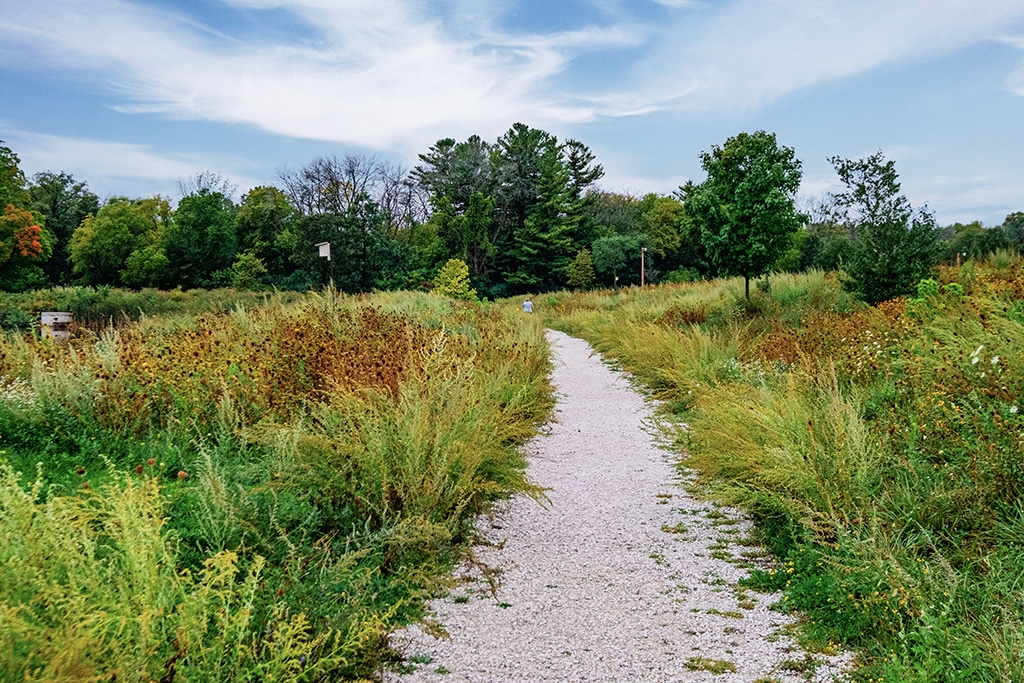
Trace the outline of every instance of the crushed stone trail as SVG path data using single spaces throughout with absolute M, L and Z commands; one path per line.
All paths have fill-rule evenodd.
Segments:
M 448 596 L 431 602 L 433 617 L 450 637 L 438 639 L 417 625 L 393 634 L 391 644 L 404 655 L 407 673 L 387 672 L 381 676 L 387 683 L 443 682 L 502 683 L 540 681 L 590 682 L 653 681 L 805 681 L 808 658 L 783 631 L 794 619 L 767 608 L 781 596 L 755 593 L 735 587 L 747 572 L 726 559 L 757 556 L 759 550 L 741 544 L 750 526 L 737 512 L 691 498 L 682 487 L 682 479 L 651 429 L 652 409 L 624 375 L 608 368 L 584 341 L 550 330 L 558 402 L 549 433 L 527 444 L 529 479 L 548 490 L 545 506 L 527 497 L 516 497 L 477 524 L 487 542 L 476 549 L 478 563 L 464 565 L 457 576 L 464 579 Z M 819 662 L 811 680 L 832 681 L 849 658 L 813 656 Z M 478 567 L 495 569 L 497 586 L 494 591 Z M 717 665 L 731 671 L 716 674 L 700 668 Z

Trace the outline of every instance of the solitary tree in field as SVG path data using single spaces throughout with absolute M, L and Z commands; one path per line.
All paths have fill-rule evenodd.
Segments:
M 687 220 L 693 221 L 712 263 L 722 275 L 742 275 L 745 280 L 745 292 L 748 299 L 750 278 L 762 275 L 790 247 L 790 235 L 798 230 L 804 219 L 795 209 L 795 196 L 801 180 L 801 163 L 791 148 L 778 146 L 774 134 L 759 131 L 753 134 L 743 133 L 728 139 L 722 147 L 713 146 L 711 151 L 701 153 L 701 164 L 708 178 L 698 186 L 690 182 L 681 189 Z
M 849 287 L 867 302 L 873 304 L 911 292 L 919 280 L 927 275 L 936 258 L 938 234 L 933 214 L 925 210 L 914 211 L 906 198 L 900 194 L 900 186 L 893 161 L 886 161 L 880 151 L 864 159 L 846 160 L 836 156 L 830 159 L 847 190 L 835 195 L 835 204 L 842 209 L 843 218 L 854 228 L 854 248 L 846 268 Z

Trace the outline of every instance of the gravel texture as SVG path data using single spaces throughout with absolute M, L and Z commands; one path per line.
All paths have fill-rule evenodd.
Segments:
M 390 642 L 405 658 L 404 673 L 386 672 L 382 678 L 390 683 L 436 682 L 623 681 L 831 681 L 849 666 L 850 655 L 807 655 L 785 634 L 795 619 L 768 608 L 782 597 L 738 589 L 735 582 L 747 574 L 735 561 L 766 562 L 758 548 L 741 544 L 751 526 L 738 512 L 692 498 L 683 488 L 684 478 L 671 463 L 677 457 L 659 446 L 650 405 L 631 387 L 626 376 L 609 368 L 583 341 L 549 331 L 554 363 L 553 379 L 559 398 L 550 432 L 527 445 L 530 480 L 548 489 L 545 505 L 526 497 L 515 498 L 477 523 L 486 542 L 476 547 L 476 558 L 458 570 L 459 585 L 447 596 L 431 603 L 433 618 L 448 637 L 435 638 L 436 629 L 417 625 L 394 634 Z M 698 668 L 717 665 L 735 669 L 721 674 Z

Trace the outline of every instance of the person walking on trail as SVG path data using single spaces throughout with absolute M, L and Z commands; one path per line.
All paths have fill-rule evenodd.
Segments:
M 523 304 L 523 311 L 526 313 L 532 313 L 533 309 L 533 305 L 531 299 L 526 299 Z

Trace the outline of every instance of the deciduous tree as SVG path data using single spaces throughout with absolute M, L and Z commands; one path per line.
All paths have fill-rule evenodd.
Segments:
M 368 196 L 363 195 L 351 203 L 345 211 L 303 215 L 296 224 L 296 246 L 291 258 L 295 264 L 310 274 L 312 282 L 324 282 L 331 277 L 339 290 L 351 293 L 366 292 L 375 289 L 393 289 L 406 283 L 407 259 L 400 245 L 388 235 L 389 216 Z M 319 257 L 315 244 L 328 241 L 331 246 L 331 263 Z
M 30 197 L 25 188 L 26 182 L 24 174 L 20 167 L 20 158 L 0 140 L 0 207 L 4 207 L 10 204 L 16 207 L 24 208 Z
M 169 279 L 172 284 L 187 288 L 217 286 L 227 286 L 230 281 L 230 269 L 238 250 L 234 204 L 228 196 L 204 186 L 198 192 L 183 197 L 175 210 L 173 220 L 166 232 L 165 250 L 168 261 Z
M 53 234 L 53 254 L 42 266 L 50 281 L 55 284 L 65 285 L 70 283 L 73 274 L 70 259 L 70 243 L 73 232 L 87 215 L 96 213 L 99 209 L 99 198 L 87 188 L 86 183 L 77 181 L 67 173 L 40 172 L 34 176 L 29 186 L 32 208 L 45 216 L 46 228 Z
M 80 283 L 91 285 L 115 285 L 144 286 L 164 283 L 153 282 L 149 279 L 163 277 L 166 256 L 162 258 L 164 233 L 171 214 L 169 203 L 161 197 L 133 200 L 123 197 L 115 197 L 108 200 L 95 214 L 86 217 L 72 235 L 70 255 L 73 271 Z M 146 253 L 135 257 L 129 270 L 129 258 L 137 251 Z
M 49 233 L 42 226 L 38 216 L 27 210 L 8 203 L 0 214 L 0 285 L 5 289 L 19 290 L 42 283 L 35 282 L 41 275 L 41 271 L 36 270 L 39 264 L 49 257 L 52 249 Z
M 295 246 L 295 225 L 300 215 L 283 191 L 271 186 L 261 186 L 252 189 L 244 196 L 236 214 L 236 227 L 239 251 L 250 254 L 262 262 L 271 281 L 278 283 L 291 274 L 293 268 L 288 258 Z
M 795 197 L 801 178 L 801 163 L 791 148 L 778 145 L 774 134 L 758 131 L 753 134 L 741 133 L 700 156 L 707 178 L 700 186 L 690 183 L 681 188 L 686 214 L 695 224 L 712 263 L 725 275 L 743 275 L 745 282 L 745 294 L 749 298 L 749 279 L 765 274 L 771 265 L 790 245 L 790 237 L 805 220 L 795 209 Z
M 1024 212 L 1014 212 L 1006 216 L 1002 227 L 1004 232 L 1010 241 L 1012 246 L 1019 251 L 1024 251 Z
M 460 300 L 477 301 L 477 292 L 471 285 L 468 265 L 460 259 L 449 259 L 433 280 L 433 292 L 438 295 Z
M 886 161 L 880 151 L 864 159 L 848 160 L 833 156 L 830 160 L 847 190 L 833 195 L 843 218 L 852 228 L 854 239 L 853 249 L 846 270 L 849 277 L 847 285 L 867 302 L 872 304 L 912 292 L 918 281 L 927 275 L 936 260 L 938 235 L 933 214 L 925 209 L 915 211 L 901 193 L 894 161 Z
M 611 285 L 622 284 L 635 284 L 640 282 L 640 255 L 642 247 L 648 246 L 643 235 L 611 235 L 597 239 L 593 245 L 592 260 L 594 269 L 605 284 Z

